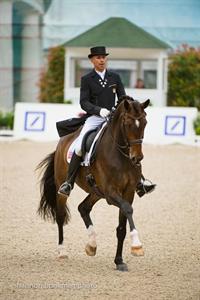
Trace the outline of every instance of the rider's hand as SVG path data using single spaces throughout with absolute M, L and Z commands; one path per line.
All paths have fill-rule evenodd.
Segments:
M 103 107 L 100 111 L 100 116 L 104 118 L 108 116 L 110 113 L 110 111 L 104 108 Z

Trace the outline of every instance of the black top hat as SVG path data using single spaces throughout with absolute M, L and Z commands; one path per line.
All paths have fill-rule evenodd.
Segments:
M 98 47 L 94 47 L 90 48 L 90 52 L 91 52 L 88 56 L 88 58 L 90 58 L 97 55 L 104 55 L 106 56 L 110 54 L 108 53 L 106 53 L 106 48 L 103 46 L 96 46 Z

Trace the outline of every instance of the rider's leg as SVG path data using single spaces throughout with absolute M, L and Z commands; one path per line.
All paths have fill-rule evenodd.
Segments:
M 155 189 L 156 185 L 157 184 L 153 184 L 150 180 L 146 179 L 145 179 L 143 175 L 141 175 L 141 181 L 137 184 L 136 189 L 136 193 L 137 193 L 139 197 L 141 197 L 146 194 L 151 192 Z
M 60 187 L 58 191 L 59 194 L 63 194 L 67 196 L 69 196 L 71 191 L 73 188 L 76 176 L 79 169 L 82 158 L 82 157 L 78 155 L 74 152 L 70 162 L 67 175 L 67 179 Z
M 59 194 L 63 194 L 67 196 L 69 196 L 71 191 L 73 188 L 76 176 L 78 172 L 82 158 L 82 151 L 81 153 L 82 141 L 84 136 L 88 131 L 96 128 L 105 121 L 105 119 L 97 116 L 91 116 L 86 120 L 84 125 L 77 139 L 75 147 L 75 151 L 70 162 L 68 170 L 67 177 L 66 181 L 61 185 L 58 191 Z
M 153 184 L 150 180 L 146 179 L 145 178 L 142 173 L 142 166 L 140 162 L 137 167 L 139 173 L 141 178 L 136 187 L 136 193 L 137 193 L 139 197 L 141 197 L 147 193 L 149 193 L 153 191 L 155 189 L 156 185 L 157 184 Z

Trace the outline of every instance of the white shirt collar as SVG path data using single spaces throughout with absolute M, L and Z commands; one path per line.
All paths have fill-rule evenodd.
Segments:
M 106 69 L 102 72 L 100 72 L 96 70 L 95 71 L 102 79 L 103 81 L 105 76 L 106 70 Z

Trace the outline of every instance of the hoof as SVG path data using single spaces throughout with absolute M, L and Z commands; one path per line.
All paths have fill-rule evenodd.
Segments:
M 58 252 L 58 257 L 56 258 L 60 259 L 64 259 L 68 258 L 67 254 L 66 253 L 65 247 L 63 245 L 59 245 L 57 250 Z
M 89 256 L 95 256 L 97 247 L 93 247 L 88 244 L 87 244 L 85 248 L 86 254 Z
M 144 256 L 144 251 L 142 247 L 131 247 L 131 254 L 135 256 Z
M 126 264 L 124 263 L 116 265 L 116 270 L 124 272 L 128 271 L 128 268 Z

